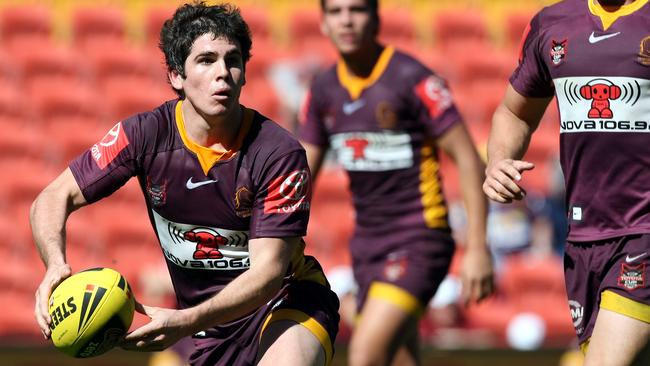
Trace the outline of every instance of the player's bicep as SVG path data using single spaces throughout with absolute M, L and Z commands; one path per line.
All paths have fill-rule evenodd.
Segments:
M 495 122 L 502 120 L 507 120 L 515 118 L 526 123 L 534 131 L 537 127 L 552 97 L 543 97 L 539 98 L 533 97 L 528 97 L 521 94 L 509 83 L 502 102 L 495 112 Z
M 79 186 L 70 169 L 71 168 L 67 168 L 45 188 L 42 194 L 62 197 L 68 201 L 71 206 L 71 210 L 74 210 L 88 204 Z
M 269 278 L 279 278 L 285 275 L 289 266 L 291 259 L 300 248 L 300 237 L 290 237 L 276 238 L 263 237 L 249 240 L 249 252 L 251 264 L 251 268 L 258 270 L 263 270 L 263 272 L 269 275 Z

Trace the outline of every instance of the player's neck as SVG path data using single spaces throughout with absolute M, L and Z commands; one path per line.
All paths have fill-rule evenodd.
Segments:
M 361 49 L 357 52 L 350 54 L 340 54 L 346 66 L 348 72 L 353 75 L 360 78 L 367 78 L 371 73 L 384 48 L 381 44 L 375 42 L 365 48 Z
M 243 112 L 241 105 L 234 108 L 226 115 L 215 117 L 205 115 L 193 107 L 192 104 L 186 101 L 182 104 L 183 119 L 187 136 L 195 143 L 202 146 L 219 150 L 231 150 L 236 143 L 239 130 L 242 124 Z
M 621 7 L 632 3 L 637 0 L 592 0 L 590 1 L 594 1 L 598 4 L 604 9 L 611 12 L 618 10 Z

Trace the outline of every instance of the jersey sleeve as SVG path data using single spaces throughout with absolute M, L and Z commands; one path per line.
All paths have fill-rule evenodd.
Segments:
M 540 36 L 541 17 L 538 13 L 531 21 L 524 32 L 522 40 L 518 65 L 509 79 L 510 83 L 517 92 L 526 97 L 536 97 L 540 98 L 553 96 L 554 92 L 554 88 L 551 76 L 547 66 L 544 61 L 544 57 L 547 52 L 550 56 L 551 48 L 550 44 L 545 54 L 543 43 Z
M 324 123 L 324 113 L 321 104 L 323 99 L 319 97 L 316 83 L 315 82 L 307 93 L 302 105 L 298 118 L 299 118 L 299 137 L 302 141 L 319 146 L 325 146 L 329 144 L 328 135 Z
M 413 89 L 412 97 L 416 113 L 416 119 L 425 126 L 430 136 L 436 138 L 442 135 L 453 125 L 462 121 L 462 119 L 454 103 L 450 92 L 444 80 L 431 72 L 427 72 L 420 77 Z
M 137 130 L 138 119 L 132 118 L 117 123 L 110 129 L 102 139 L 72 161 L 69 166 L 87 202 L 92 203 L 110 195 L 126 183 L 130 178 L 136 174 L 137 169 L 136 156 L 138 156 L 139 134 Z
M 284 237 L 305 236 L 309 217 L 311 194 L 311 179 L 304 150 L 300 149 L 289 153 L 276 160 L 263 170 L 259 182 L 259 188 L 255 196 L 250 228 L 250 235 L 251 239 L 263 237 Z

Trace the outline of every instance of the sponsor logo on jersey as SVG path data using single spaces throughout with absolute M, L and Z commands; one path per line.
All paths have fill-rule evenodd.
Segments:
M 561 41 L 552 40 L 551 43 L 550 55 L 552 64 L 556 66 L 560 64 L 561 62 L 565 60 L 567 53 L 567 49 L 568 39 L 565 39 Z
M 159 207 L 163 206 L 166 202 L 167 194 L 167 183 L 166 179 L 162 184 L 156 184 L 152 182 L 150 177 L 148 175 L 146 186 L 146 190 L 149 201 L 154 207 Z
M 342 106 L 343 113 L 346 115 L 350 115 L 354 113 L 360 109 L 365 106 L 366 102 L 362 99 L 360 99 L 350 102 L 344 102 Z
M 572 300 L 568 301 L 570 313 L 572 319 L 573 325 L 578 335 L 582 334 L 584 331 L 584 326 L 582 324 L 584 317 L 584 308 L 578 301 Z
M 434 75 L 430 75 L 419 83 L 415 88 L 415 93 L 422 101 L 428 109 L 431 117 L 435 118 L 439 116 L 448 108 L 452 105 L 452 99 L 450 91 L 446 87 L 442 79 L 439 78 Z
M 589 37 L 589 43 L 593 44 L 618 36 L 621 32 L 612 33 L 604 34 L 597 36 L 596 36 L 594 31 L 593 30 Z
M 622 287 L 627 290 L 633 290 L 645 286 L 645 276 L 646 278 L 645 269 L 645 262 L 634 266 L 625 263 L 621 263 L 621 270 L 620 274 L 618 278 L 618 285 Z
M 269 184 L 267 196 L 264 201 L 264 212 L 268 214 L 275 213 L 292 213 L 298 211 L 309 211 L 310 207 L 310 203 L 307 196 L 310 192 L 310 175 L 307 170 L 303 169 L 294 171 L 286 175 L 283 175 L 275 179 Z
M 167 260 L 180 267 L 186 268 L 212 270 L 239 270 L 248 268 L 250 265 L 248 247 L 249 233 L 245 231 L 240 231 L 172 222 L 154 211 L 152 213 L 162 250 Z
M 384 131 L 380 132 L 357 132 L 334 134 L 330 138 L 330 144 L 335 152 L 336 151 L 339 163 L 348 171 L 386 171 L 409 168 L 414 165 L 413 149 L 411 145 L 411 138 L 409 134 L 404 132 L 390 131 Z
M 253 193 L 246 187 L 238 187 L 235 193 L 234 204 L 235 213 L 239 217 L 246 218 L 252 215 L 253 198 Z
M 386 101 L 382 101 L 377 104 L 375 112 L 375 116 L 377 121 L 378 126 L 383 129 L 393 129 L 397 126 L 398 118 L 397 114 L 393 109 L 390 103 Z
M 560 114 L 560 133 L 588 132 L 650 132 L 650 104 L 641 102 L 650 98 L 650 80 L 626 77 L 570 77 L 554 79 L 554 81 Z
M 122 123 L 118 122 L 103 138 L 101 141 L 91 147 L 91 155 L 99 167 L 103 169 L 115 159 L 118 155 L 129 143 L 128 139 L 122 128 Z
M 394 282 L 398 280 L 403 277 L 407 270 L 408 264 L 407 258 L 405 253 L 402 252 L 398 253 L 392 253 L 388 255 L 384 268 L 383 273 L 384 277 L 389 281 Z
M 192 190 L 200 187 L 206 185 L 216 183 L 218 182 L 218 179 L 214 180 L 206 180 L 195 182 L 193 181 L 193 177 L 188 178 L 188 179 L 186 183 L 186 187 L 188 190 Z
M 630 256 L 629 254 L 626 256 L 625 261 L 627 263 L 631 263 L 643 258 L 644 257 L 647 255 L 647 252 L 645 252 L 634 256 Z
M 637 62 L 645 66 L 650 66 L 650 35 L 647 36 L 641 40 L 639 48 L 639 54 L 638 52 Z

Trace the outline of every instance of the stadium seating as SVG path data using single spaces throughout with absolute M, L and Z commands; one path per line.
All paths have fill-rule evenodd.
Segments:
M 25 48 L 25 46 L 35 41 L 50 40 L 53 32 L 53 25 L 51 9 L 46 6 L 35 6 L 33 3 L 28 5 L 17 5 L 4 8 L 0 14 L 0 34 L 3 46 L 12 50 Z
M 32 47 L 26 47 L 19 50 L 12 51 L 7 61 L 12 63 L 15 69 L 16 75 L 22 82 L 24 87 L 28 89 L 33 88 L 35 84 L 42 82 L 51 82 L 52 84 L 73 82 L 74 83 L 83 83 L 88 76 L 87 63 L 87 56 L 82 57 L 80 53 L 75 52 L 72 48 L 63 46 L 48 40 L 41 40 L 39 41 L 31 42 Z
M 432 27 L 436 43 L 440 48 L 445 49 L 458 42 L 466 42 L 470 41 L 482 44 L 489 42 L 489 36 L 487 26 L 483 14 L 475 10 L 459 10 L 452 10 L 442 11 L 434 15 L 434 21 Z
M 74 45 L 81 49 L 96 48 L 104 47 L 106 43 L 123 42 L 127 42 L 126 33 L 126 27 L 123 10 L 119 7 L 97 6 L 95 7 L 78 7 L 74 9 L 72 19 L 73 28 L 72 33 Z

